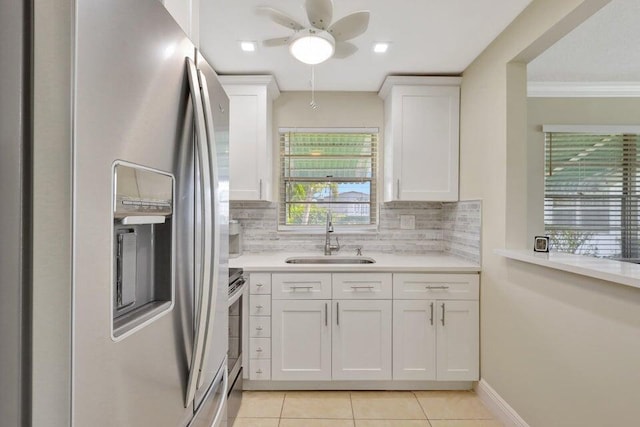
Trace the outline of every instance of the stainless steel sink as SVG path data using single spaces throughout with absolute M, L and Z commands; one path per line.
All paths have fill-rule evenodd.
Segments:
M 357 257 L 343 256 L 302 256 L 300 257 L 291 257 L 286 259 L 285 262 L 289 264 L 372 264 L 376 262 L 373 258 L 358 256 Z

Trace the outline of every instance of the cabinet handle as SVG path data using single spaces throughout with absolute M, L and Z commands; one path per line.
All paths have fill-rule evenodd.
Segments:
M 351 288 L 355 290 L 360 289 L 373 289 L 374 287 L 373 285 L 370 285 L 366 286 L 351 286 Z
M 260 288 L 264 286 L 262 283 L 258 283 L 257 282 L 256 287 Z
M 261 178 L 259 181 L 259 200 L 262 200 L 262 182 L 263 182 Z
M 263 329 L 263 327 L 261 326 L 259 326 L 257 327 L 256 328 L 257 331 L 262 331 Z
M 339 327 L 339 302 L 336 302 L 336 316 L 337 324 Z
M 258 374 L 262 374 L 263 373 L 262 369 L 259 369 L 255 372 Z
M 264 307 L 261 305 L 256 305 L 256 309 L 259 310 L 263 309 Z
M 263 352 L 263 349 L 260 347 L 256 349 L 256 352 L 259 353 Z
M 445 304 L 443 303 L 441 304 L 442 312 L 442 316 L 441 320 L 443 327 L 445 324 Z
M 425 287 L 425 288 L 429 290 L 440 289 L 444 290 L 449 289 L 449 286 L 441 285 L 443 286 L 433 286 L 429 285 Z
M 325 326 L 328 326 L 328 303 L 325 303 Z
M 294 291 L 298 289 L 304 289 L 308 290 L 313 288 L 313 286 L 290 286 L 290 289 L 294 290 Z
M 400 179 L 397 179 L 397 198 L 399 201 L 400 197 Z
M 432 301 L 430 304 L 430 325 L 433 325 L 434 323 L 434 304 Z

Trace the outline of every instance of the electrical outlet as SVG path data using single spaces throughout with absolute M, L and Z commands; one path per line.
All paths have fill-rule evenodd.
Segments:
M 401 215 L 400 218 L 400 228 L 406 230 L 414 230 L 415 228 L 415 215 Z

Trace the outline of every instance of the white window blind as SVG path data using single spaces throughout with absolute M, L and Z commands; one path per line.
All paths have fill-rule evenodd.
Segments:
M 378 129 L 280 129 L 280 195 L 279 225 L 286 227 L 324 226 L 328 212 L 332 213 L 332 220 L 335 225 L 358 226 L 367 226 L 376 224 L 376 189 Z
M 546 233 L 551 237 L 550 250 L 617 259 L 623 261 L 640 262 L 639 226 L 638 219 L 639 209 L 640 135 L 633 133 L 552 132 L 546 131 L 545 136 L 545 190 L 544 217 Z

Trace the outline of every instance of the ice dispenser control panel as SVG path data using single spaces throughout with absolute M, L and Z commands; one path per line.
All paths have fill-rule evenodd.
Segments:
M 113 274 L 112 303 L 113 307 L 112 336 L 115 340 L 121 338 L 128 333 L 149 323 L 166 311 L 171 309 L 173 301 L 173 276 L 174 238 L 173 233 L 174 177 L 168 173 L 129 163 L 118 161 L 114 163 L 113 174 L 114 189 L 113 196 Z

